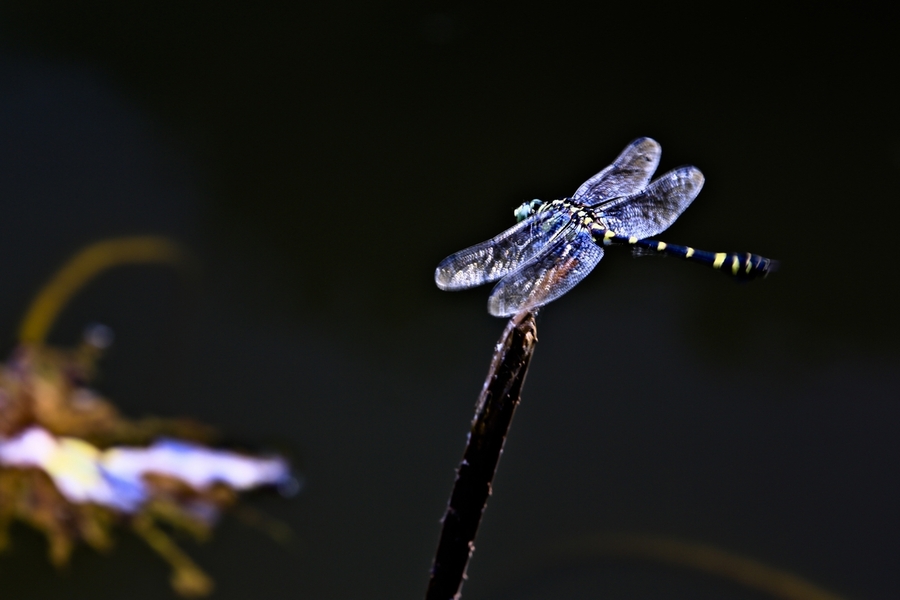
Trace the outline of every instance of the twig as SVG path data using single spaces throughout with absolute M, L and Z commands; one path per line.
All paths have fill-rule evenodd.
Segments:
M 446 513 L 426 595 L 426 600 L 459 600 L 467 564 L 474 550 L 474 541 L 491 489 L 491 485 L 515 409 L 519 402 L 522 387 L 537 340 L 534 315 L 530 312 L 523 312 L 511 319 L 496 347 L 488 375 L 476 406 L 476 410 L 463 459 L 457 471 L 457 476 Z

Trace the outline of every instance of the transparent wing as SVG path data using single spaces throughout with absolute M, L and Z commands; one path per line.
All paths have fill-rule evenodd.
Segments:
M 636 139 L 628 145 L 613 163 L 582 184 L 574 194 L 573 199 L 589 207 L 608 199 L 630 195 L 644 189 L 658 166 L 661 152 L 661 146 L 653 139 L 644 137 Z
M 530 260 L 544 249 L 564 227 L 570 223 L 572 218 L 568 211 L 560 212 L 547 210 L 536 214 L 489 240 L 453 254 L 441 261 L 435 271 L 435 280 L 438 287 L 443 290 L 455 290 L 473 287 L 498 280 Z
M 595 208 L 595 212 L 616 234 L 645 238 L 655 236 L 668 228 L 690 204 L 700 191 L 704 182 L 703 174 L 695 167 L 689 166 L 670 171 L 654 181 L 642 191 L 626 197 L 614 199 Z
M 500 317 L 511 316 L 525 309 L 533 309 L 546 304 L 562 296 L 590 273 L 603 256 L 603 249 L 595 244 L 589 232 L 581 227 L 571 229 L 573 235 L 560 235 L 555 243 L 546 249 L 538 258 L 503 278 L 495 287 L 489 299 L 488 308 L 490 314 Z

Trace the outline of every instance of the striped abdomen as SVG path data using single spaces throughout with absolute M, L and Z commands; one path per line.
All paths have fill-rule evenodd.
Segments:
M 774 272 L 778 266 L 778 262 L 758 255 L 747 253 L 721 253 L 699 250 L 685 246 L 672 245 L 660 241 L 619 235 L 611 230 L 596 224 L 590 229 L 595 241 L 599 245 L 629 245 L 642 250 L 660 253 L 707 265 L 731 275 L 740 280 L 747 280 L 765 276 L 770 272 Z

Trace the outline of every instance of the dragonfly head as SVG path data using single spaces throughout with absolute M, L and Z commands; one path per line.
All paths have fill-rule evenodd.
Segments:
M 514 210 L 514 215 L 519 223 L 520 222 L 526 219 L 535 213 L 543 203 L 541 200 L 535 199 L 524 203 Z

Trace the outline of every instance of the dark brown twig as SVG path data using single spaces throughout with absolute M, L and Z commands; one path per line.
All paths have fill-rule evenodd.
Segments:
M 474 551 L 474 541 L 491 489 L 491 485 L 514 412 L 519 402 L 522 387 L 537 340 L 534 315 L 530 312 L 523 312 L 511 319 L 497 345 L 488 375 L 476 406 L 476 410 L 463 459 L 457 471 L 457 476 L 448 507 L 444 517 L 441 535 L 431 573 L 426 600 L 448 600 L 460 598 L 462 584 L 469 559 Z

